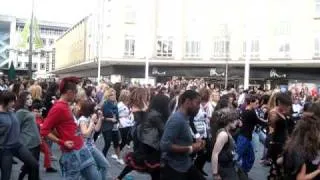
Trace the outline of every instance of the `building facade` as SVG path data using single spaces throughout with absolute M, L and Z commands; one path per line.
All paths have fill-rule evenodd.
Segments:
M 226 74 L 226 63 L 228 70 L 228 77 L 231 82 L 235 81 L 242 83 L 243 79 L 245 59 L 250 58 L 250 79 L 252 83 L 277 79 L 281 81 L 296 81 L 317 80 L 320 76 L 318 72 L 320 65 L 320 0 L 314 0 L 307 1 L 301 0 L 294 1 L 286 0 L 245 0 L 241 1 L 233 0 L 139 0 L 134 1 L 128 0 L 101 0 L 98 11 L 89 17 L 93 22 L 87 26 L 90 31 L 85 52 L 92 52 L 92 58 L 85 58 L 82 63 L 59 67 L 56 72 L 60 74 L 76 74 L 82 76 L 97 77 L 97 59 L 101 60 L 102 69 L 101 73 L 105 76 L 117 74 L 127 77 L 145 77 L 143 68 L 147 58 L 150 64 L 149 75 L 160 79 L 172 76 L 185 76 L 189 77 L 200 76 L 223 81 Z M 58 62 L 64 59 L 57 59 Z
M 28 58 L 28 45 L 25 47 L 18 46 L 20 45 L 22 40 L 22 33 L 26 24 L 28 23 L 28 20 L 26 19 L 17 18 L 12 16 L 0 15 L 0 67 L 5 74 L 10 64 L 13 63 L 15 67 L 17 74 L 23 76 L 27 75 L 28 67 L 29 63 Z M 60 23 L 44 21 L 37 21 L 38 25 L 38 32 L 40 36 L 41 40 L 41 47 L 36 49 L 35 47 L 33 50 L 33 59 L 32 68 L 34 72 L 34 78 L 41 78 L 49 76 L 49 72 L 55 69 L 55 55 L 54 44 L 57 38 L 61 36 L 71 25 Z

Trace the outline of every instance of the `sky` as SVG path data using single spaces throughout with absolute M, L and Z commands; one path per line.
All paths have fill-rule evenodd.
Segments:
M 93 12 L 94 7 L 97 0 L 34 0 L 35 6 L 35 14 L 38 20 L 42 20 L 74 24 L 81 20 L 84 17 Z M 21 18 L 30 18 L 31 14 L 32 4 L 32 0 L 0 0 L 0 14 L 5 15 L 10 15 L 15 16 Z

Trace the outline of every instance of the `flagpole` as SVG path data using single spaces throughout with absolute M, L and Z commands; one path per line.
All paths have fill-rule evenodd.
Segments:
M 33 48 L 33 27 L 34 11 L 34 0 L 32 0 L 32 6 L 31 21 L 30 25 L 29 29 L 30 27 L 29 42 L 29 62 L 28 71 L 29 79 L 32 79 L 32 64 Z
M 100 84 L 101 78 L 101 60 L 103 53 L 103 42 L 104 24 L 104 18 L 105 0 L 101 0 L 101 7 L 97 7 L 103 9 L 99 9 L 98 14 L 99 19 L 98 20 L 98 35 L 99 33 L 98 43 L 99 47 L 97 48 L 99 49 L 98 56 L 98 71 L 97 80 L 98 84 Z

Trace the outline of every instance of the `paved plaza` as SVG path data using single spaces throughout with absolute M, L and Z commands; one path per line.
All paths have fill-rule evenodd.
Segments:
M 261 156 L 261 151 L 259 151 L 256 156 L 256 161 L 254 166 L 252 170 L 249 175 L 249 177 L 253 180 L 263 180 L 268 178 L 266 178 L 267 176 L 268 168 L 263 167 L 259 164 L 259 160 Z M 111 146 L 108 156 L 108 161 L 110 162 L 111 166 L 109 170 L 109 175 L 108 179 L 113 180 L 120 172 L 124 167 L 124 165 L 121 165 L 110 157 L 112 152 L 113 152 L 113 148 Z M 41 180 L 60 180 L 61 178 L 60 173 L 46 173 L 44 168 L 43 167 L 43 156 L 41 155 L 40 165 L 41 169 L 40 167 Z M 134 178 L 134 180 L 149 180 L 150 176 L 143 174 L 135 172 L 130 173 Z M 13 167 L 12 180 L 17 180 L 20 170 L 21 164 L 19 163 L 18 165 L 14 165 Z M 102 149 L 104 143 L 103 140 L 102 136 L 97 140 L 97 145 L 99 149 Z M 60 157 L 60 152 L 59 148 L 55 145 L 53 148 L 55 152 L 53 152 L 56 157 Z M 207 163 L 205 167 L 205 171 L 209 174 L 211 174 L 211 164 Z M 58 169 L 59 169 L 59 166 L 58 161 L 53 161 L 54 167 Z M 207 179 L 209 180 L 213 180 L 212 176 L 208 176 Z M 128 148 L 124 148 L 125 152 L 126 151 L 130 150 Z

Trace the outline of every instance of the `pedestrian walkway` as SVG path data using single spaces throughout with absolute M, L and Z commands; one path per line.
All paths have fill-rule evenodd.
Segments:
M 257 153 L 256 157 L 256 161 L 253 168 L 249 174 L 250 179 L 255 180 L 266 179 L 268 170 L 268 168 L 263 167 L 259 164 L 259 160 L 261 156 L 261 150 Z M 113 148 L 110 148 L 108 156 L 108 161 L 110 162 L 111 166 L 109 170 L 109 178 L 107 179 L 113 180 L 121 171 L 124 167 L 124 165 L 121 165 L 115 160 L 110 157 L 113 152 Z M 61 180 L 61 177 L 59 173 L 46 173 L 44 168 L 43 167 L 43 157 L 41 154 L 40 167 L 40 171 L 41 179 L 44 180 Z M 134 180 L 149 180 L 151 176 L 135 172 L 133 172 L 129 174 L 134 177 Z M 11 180 L 17 180 L 20 171 L 21 163 L 18 164 L 13 166 L 13 171 L 12 175 Z M 212 176 L 209 174 L 211 174 L 211 164 L 207 163 L 205 166 L 205 170 L 209 176 L 206 178 L 209 180 L 213 180 Z M 60 155 L 60 151 L 57 146 L 54 146 L 54 151 L 53 152 L 54 156 L 58 157 L 59 159 Z M 97 144 L 98 148 L 101 149 L 103 148 L 103 139 L 102 137 L 98 139 Z M 58 169 L 59 169 L 59 165 L 58 161 L 53 161 L 53 165 Z M 124 148 L 125 151 L 127 151 L 127 148 Z

